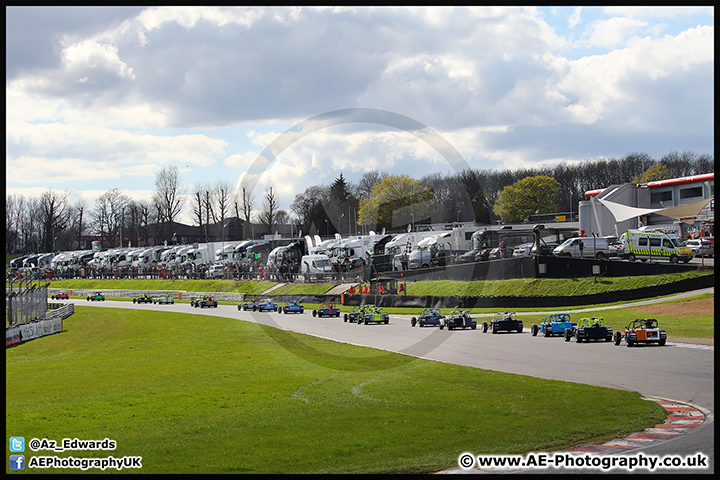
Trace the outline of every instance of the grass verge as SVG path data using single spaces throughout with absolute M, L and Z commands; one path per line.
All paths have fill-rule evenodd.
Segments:
M 637 393 L 501 373 L 424 360 L 278 330 L 270 337 L 256 324 L 230 319 L 175 313 L 76 307 L 76 313 L 65 321 L 66 332 L 19 345 L 6 351 L 6 435 L 40 438 L 116 439 L 115 457 L 142 455 L 143 473 L 424 473 L 455 466 L 459 453 L 509 454 L 562 449 L 628 434 L 663 421 L 665 412 L 658 404 L 641 400 Z M 291 353 L 300 336 L 317 357 L 311 362 Z M 583 422 L 568 422 L 564 412 L 583 412 Z M 109 452 L 85 451 L 75 457 L 106 457 Z M 586 405 L 603 405 L 602 409 L 588 409 Z M 64 458 L 74 453 L 50 453 Z
M 620 290 L 628 290 L 702 276 L 715 274 L 712 269 L 690 271 L 685 273 L 626 277 L 547 279 L 519 279 L 488 281 L 430 281 L 408 282 L 407 287 L 407 295 L 435 295 L 442 296 L 465 295 L 469 296 L 484 295 L 536 295 L 559 296 L 592 294 Z M 75 279 L 51 281 L 51 288 L 80 289 L 175 290 L 206 292 L 232 292 L 258 295 L 274 286 L 278 285 L 277 282 L 248 280 L 243 281 L 221 280 L 142 280 L 138 279 L 116 280 Z M 329 283 L 308 284 L 290 283 L 273 290 L 273 294 L 323 294 L 334 286 Z

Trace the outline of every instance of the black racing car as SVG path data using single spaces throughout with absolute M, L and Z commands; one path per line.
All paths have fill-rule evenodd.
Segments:
M 151 297 L 146 294 L 144 294 L 139 297 L 135 298 L 133 298 L 133 303 L 153 303 L 153 301 Z
M 427 326 L 438 326 L 441 330 L 445 327 L 446 317 L 440 313 L 439 309 L 435 308 L 426 308 L 421 311 L 418 317 L 411 317 L 411 326 L 413 327 L 417 325 L 420 327 Z
M 575 329 L 566 328 L 565 333 L 565 342 L 569 341 L 574 335 L 577 343 L 586 342 L 590 340 L 604 340 L 608 342 L 613 341 L 613 329 L 609 326 L 605 326 L 605 322 L 603 317 L 586 317 L 579 320 Z
M 469 311 L 465 310 L 456 310 L 451 312 L 447 319 L 447 326 L 449 330 L 470 328 L 474 330 L 477 328 L 477 320 L 470 315 Z
M 495 334 L 502 331 L 522 333 L 523 329 L 523 324 L 522 320 L 518 319 L 515 312 L 497 312 L 490 324 L 484 321 L 482 325 L 483 329 L 483 333 L 487 333 L 489 328 L 493 334 Z

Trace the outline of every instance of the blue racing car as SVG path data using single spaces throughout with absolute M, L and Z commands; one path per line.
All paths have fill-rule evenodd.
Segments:
M 297 300 L 291 300 L 286 302 L 282 306 L 278 306 L 277 309 L 278 313 L 304 313 L 304 306 L 300 304 Z
M 565 313 L 554 313 L 546 316 L 539 325 L 535 324 L 531 325 L 531 332 L 532 336 L 537 336 L 538 332 L 541 332 L 545 337 L 549 337 L 557 335 L 562 336 L 564 335 L 566 329 L 574 330 L 576 326 L 576 323 L 572 322 L 569 314 Z
M 278 307 L 276 303 L 270 299 L 266 298 L 257 303 L 256 306 L 257 310 L 261 312 L 268 311 L 276 311 Z

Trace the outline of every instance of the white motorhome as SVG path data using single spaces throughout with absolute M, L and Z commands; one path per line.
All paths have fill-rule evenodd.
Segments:
M 454 243 L 451 232 L 441 233 L 442 234 L 425 238 L 418 242 L 416 247 L 410 252 L 408 265 L 410 269 L 423 268 L 429 268 L 432 264 L 431 254 L 436 246 L 438 251 L 443 252 L 451 251 Z
M 175 257 L 173 262 L 172 262 L 175 267 L 179 267 L 185 263 L 187 259 L 187 253 L 193 249 L 193 246 L 189 245 L 184 245 L 175 252 Z
M 258 242 L 253 240 L 247 240 L 242 242 L 241 242 L 234 247 L 232 255 L 232 262 L 239 266 L 244 263 L 248 260 L 248 248 L 254 245 L 258 245 Z
M 667 233 L 660 231 L 627 230 L 619 239 L 623 245 L 623 257 L 632 262 L 638 259 L 645 261 L 648 259 L 666 259 L 671 263 L 677 263 L 680 261 L 687 263 L 693 258 L 693 254 L 679 235 L 672 233 Z
M 177 245 L 162 252 L 160 259 L 160 266 L 167 268 L 171 268 L 175 263 L 177 252 L 188 247 L 187 245 Z
M 238 242 L 234 242 L 223 246 L 215 252 L 214 262 L 222 264 L 234 263 L 233 258 L 234 249 L 238 244 Z
M 425 238 L 429 238 L 438 235 L 438 233 L 433 231 L 425 231 L 421 232 L 413 232 L 398 234 L 385 244 L 385 254 L 393 254 L 392 266 L 393 270 L 402 270 L 402 255 L 408 255 L 416 247 L 418 243 Z
M 192 265 L 196 268 L 201 265 L 210 263 L 210 256 L 209 251 L 207 245 L 199 245 L 201 246 L 194 247 L 187 251 L 185 257 L 184 261 L 182 265 L 187 267 Z

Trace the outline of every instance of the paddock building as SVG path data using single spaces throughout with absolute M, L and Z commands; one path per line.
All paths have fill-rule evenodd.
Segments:
M 613 235 L 619 236 L 628 229 L 635 229 L 654 226 L 668 230 L 674 230 L 685 238 L 703 230 L 714 227 L 714 172 L 705 174 L 637 184 L 631 183 L 610 186 L 602 189 L 592 190 L 585 193 L 586 200 L 579 203 L 579 228 L 588 236 L 594 234 L 602 236 Z

